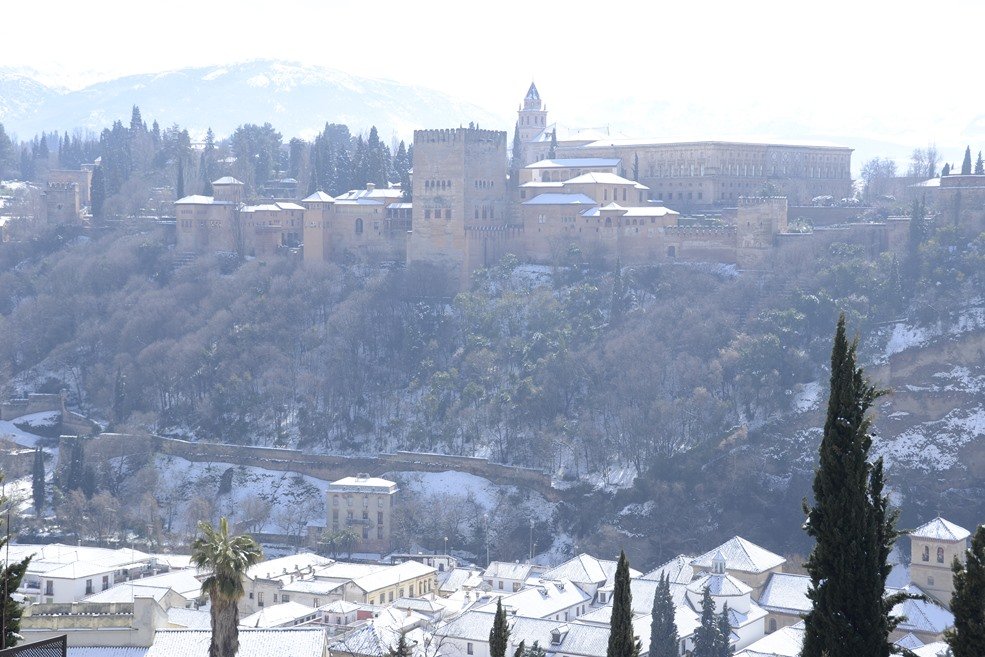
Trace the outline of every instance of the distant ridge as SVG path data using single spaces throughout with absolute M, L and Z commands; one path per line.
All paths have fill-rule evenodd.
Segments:
M 384 80 L 356 76 L 328 68 L 281 61 L 261 60 L 245 63 L 184 69 L 162 73 L 129 76 L 94 84 L 76 91 L 56 90 L 19 73 L 0 69 L 0 119 L 7 131 L 25 140 L 42 131 L 102 130 L 118 119 L 128 123 L 132 105 L 138 105 L 145 121 L 157 120 L 162 128 L 176 123 L 197 137 L 211 126 L 218 136 L 227 136 L 240 124 L 269 122 L 287 139 L 297 136 L 311 138 L 328 122 L 345 123 L 355 132 L 366 131 L 375 124 L 385 140 L 392 135 L 409 140 L 414 129 L 426 127 L 453 127 L 474 122 L 490 128 L 506 129 L 511 123 L 507 98 L 501 116 L 438 91 Z

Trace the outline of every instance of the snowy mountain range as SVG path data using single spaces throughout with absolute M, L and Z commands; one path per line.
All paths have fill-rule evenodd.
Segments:
M 327 122 L 347 124 L 354 132 L 365 131 L 375 124 L 383 137 L 410 138 L 412 130 L 427 127 L 451 127 L 473 123 L 503 129 L 511 123 L 505 112 L 501 117 L 441 92 L 386 80 L 360 77 L 323 67 L 267 60 L 213 67 L 191 68 L 162 73 L 135 75 L 101 82 L 73 91 L 47 86 L 17 71 L 0 69 L 0 120 L 7 131 L 25 140 L 42 131 L 100 131 L 118 119 L 128 123 L 133 104 L 139 106 L 146 122 L 156 120 L 163 128 L 175 124 L 188 128 L 193 137 L 203 135 L 209 126 L 220 136 L 228 135 L 240 124 L 269 122 L 288 139 L 294 136 L 312 138 Z

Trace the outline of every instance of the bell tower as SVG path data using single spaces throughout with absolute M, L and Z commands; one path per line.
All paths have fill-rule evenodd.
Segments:
M 532 82 L 518 112 L 518 128 L 521 142 L 525 144 L 531 142 L 547 128 L 547 110 L 534 83 Z

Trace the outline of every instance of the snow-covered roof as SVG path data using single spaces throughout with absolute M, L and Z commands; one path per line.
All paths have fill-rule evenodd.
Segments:
M 666 575 L 671 583 L 677 583 L 688 584 L 693 578 L 694 574 L 694 570 L 691 564 L 691 558 L 684 555 L 678 555 L 669 561 L 661 565 L 640 577 L 641 580 L 659 581 L 661 574 Z
M 565 181 L 565 184 L 598 184 L 621 185 L 631 185 L 638 189 L 649 189 L 649 188 L 637 182 L 625 178 L 616 174 L 605 172 L 588 172 Z
M 735 657 L 796 657 L 800 654 L 803 644 L 805 632 L 804 623 L 800 622 L 795 625 L 784 627 L 775 632 L 767 635 L 751 644 L 741 651 L 737 652 Z
M 911 650 L 924 646 L 924 642 L 922 641 L 912 633 L 908 633 L 893 643 L 894 645 Z
M 269 628 L 291 626 L 308 617 L 314 617 L 317 609 L 295 602 L 291 601 L 283 603 L 267 606 L 254 613 L 240 620 L 240 626 L 247 628 Z
M 474 588 L 482 585 L 482 571 L 464 568 L 457 568 L 443 573 L 439 573 L 439 591 L 446 593 L 454 592 L 466 587 Z
M 292 582 L 285 583 L 281 588 L 282 592 L 289 593 L 301 593 L 313 595 L 330 595 L 345 584 L 338 581 L 328 581 L 320 579 L 296 579 Z
M 568 580 L 577 584 L 596 584 L 600 586 L 612 585 L 614 581 L 615 570 L 618 565 L 616 561 L 598 559 L 590 555 L 582 553 L 552 569 L 547 571 L 542 575 L 544 579 Z M 630 568 L 630 577 L 634 578 L 640 575 L 639 571 Z
M 725 557 L 727 569 L 736 571 L 754 573 L 761 573 L 781 565 L 786 562 L 784 558 L 744 539 L 737 536 L 691 561 L 694 567 L 708 569 L 712 568 L 712 560 L 718 551 Z
M 523 203 L 525 205 L 595 205 L 596 203 L 593 199 L 583 194 L 545 193 L 537 196 Z
M 235 185 L 244 185 L 244 183 L 235 178 L 231 176 L 226 176 L 212 182 L 212 186 Z
M 515 617 L 511 621 L 511 635 L 515 637 L 523 637 L 529 646 L 535 641 L 553 654 L 562 654 L 577 657 L 601 657 L 606 655 L 610 628 L 596 624 L 566 623 L 551 620 Z M 470 610 L 436 631 L 435 635 L 439 637 L 449 637 L 467 641 L 487 642 L 495 614 Z M 638 635 L 643 646 L 649 645 L 650 623 L 645 622 L 634 625 L 634 631 Z M 552 642 L 552 632 L 560 630 L 558 643 Z
M 310 202 L 314 203 L 318 202 L 323 203 L 332 203 L 336 200 L 333 197 L 324 192 L 319 190 L 310 195 L 302 200 L 302 202 Z
M 851 148 L 821 141 L 816 142 L 748 141 L 721 139 L 675 140 L 623 138 L 615 139 L 603 138 L 581 146 L 586 150 L 596 148 L 660 146 L 720 146 L 724 147 L 735 146 L 757 146 L 775 148 L 815 148 L 845 151 L 851 151 Z
M 558 189 L 563 188 L 564 184 L 563 182 L 554 182 L 534 181 L 530 181 L 520 185 L 521 188 L 554 188 Z
M 194 609 L 173 607 L 168 610 L 168 621 L 169 625 L 179 628 L 194 629 L 210 629 L 211 625 L 211 613 L 206 609 Z
M 325 631 L 320 628 L 260 629 L 241 628 L 238 633 L 239 645 L 237 657 L 321 657 L 323 653 Z M 156 630 L 153 642 L 145 657 L 207 657 L 211 640 L 211 630 Z
M 284 210 L 304 210 L 305 208 L 298 204 L 291 202 L 276 202 L 275 204 L 279 209 Z
M 912 650 L 919 657 L 946 657 L 950 654 L 948 643 L 941 641 L 928 644 Z
M 297 554 L 264 561 L 250 567 L 245 574 L 250 579 L 262 578 L 267 579 L 275 579 L 294 574 L 298 571 L 304 571 L 312 567 L 327 566 L 333 564 L 334 560 L 309 552 L 302 552 Z
M 362 608 L 361 605 L 343 600 L 337 600 L 322 606 L 318 608 L 320 611 L 337 614 L 347 614 Z
M 388 568 L 388 566 L 380 564 L 369 564 L 342 562 L 336 562 L 324 567 L 320 568 L 316 570 L 315 577 L 322 580 L 333 580 L 337 582 L 343 582 L 352 580 Z
M 413 579 L 437 572 L 435 568 L 413 561 L 407 561 L 358 578 L 353 580 L 353 584 L 367 593 Z
M 379 477 L 344 477 L 329 484 L 329 493 L 336 486 L 342 486 L 349 487 L 354 486 L 362 488 L 383 488 L 390 489 L 398 485 L 388 479 L 383 479 Z
M 403 193 L 402 190 L 394 188 L 375 188 L 371 189 L 360 189 L 350 190 L 336 197 L 336 201 L 344 200 L 401 198 Z
M 190 195 L 177 200 L 175 204 L 203 205 L 215 203 L 213 196 L 195 195 Z
M 906 617 L 898 627 L 902 632 L 920 632 L 932 634 L 938 634 L 954 625 L 954 616 L 950 611 L 928 598 L 924 600 L 909 599 L 895 606 L 892 611 L 893 615 Z M 917 595 L 926 595 L 920 588 L 914 585 L 910 585 L 901 590 L 905 592 Z M 887 589 L 887 593 L 895 593 L 893 589 Z
M 971 534 L 968 530 L 944 519 L 938 516 L 938 517 L 914 530 L 909 536 L 913 537 L 954 542 L 966 540 Z
M 67 646 L 66 657 L 143 657 L 147 654 L 148 648 L 144 647 L 124 646 L 109 647 L 103 646 L 88 646 L 84 647 L 80 646 Z
M 708 588 L 712 596 L 732 597 L 749 594 L 752 590 L 749 586 L 732 576 L 727 574 L 721 574 L 709 573 L 695 580 L 687 586 L 688 591 L 693 593 L 702 594 L 705 588 Z
M 776 573 L 772 573 L 769 578 L 758 601 L 759 605 L 771 611 L 793 614 L 805 613 L 811 609 L 811 603 L 807 596 L 810 585 L 810 577 L 803 575 Z
M 570 582 L 565 580 L 556 581 L 543 579 L 539 580 L 531 579 L 521 591 L 504 596 L 500 599 L 504 608 L 508 608 L 517 616 L 533 618 L 547 618 L 585 602 L 590 602 L 590 597 L 581 589 Z M 478 608 L 478 611 L 494 612 L 496 608 L 496 602 L 491 602 Z
M 520 581 L 524 581 L 531 576 L 533 569 L 541 573 L 544 569 L 531 564 L 525 564 L 509 562 L 493 561 L 488 566 L 483 574 L 484 577 L 494 579 L 507 579 Z
M 541 160 L 525 167 L 527 169 L 575 168 L 593 168 L 591 167 L 605 168 L 618 167 L 622 161 L 618 158 L 571 158 L 549 159 Z
M 135 597 L 152 597 L 159 601 L 170 589 L 189 600 L 193 600 L 201 595 L 201 583 L 196 577 L 193 570 L 179 570 L 155 576 L 123 582 L 86 598 L 86 602 L 132 602 Z

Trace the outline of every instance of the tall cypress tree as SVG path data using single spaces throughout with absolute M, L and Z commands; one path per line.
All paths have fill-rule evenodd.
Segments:
M 36 447 L 35 451 L 32 475 L 32 484 L 33 504 L 38 518 L 41 518 L 45 503 L 45 472 L 43 456 L 43 452 L 40 447 Z
M 962 565 L 956 558 L 952 566 L 954 589 L 951 600 L 951 610 L 954 615 L 954 627 L 946 631 L 945 639 L 955 657 L 980 657 L 985 654 L 985 526 L 980 526 L 973 537 L 971 548 L 966 551 L 966 563 Z
M 830 394 L 826 421 L 820 449 L 820 462 L 813 484 L 814 504 L 811 508 L 805 499 L 806 531 L 816 542 L 806 565 L 811 581 L 808 595 L 813 607 L 805 618 L 806 629 L 802 657 L 890 657 L 891 647 L 888 637 L 900 620 L 890 615 L 892 607 L 908 595 L 885 596 L 885 582 L 889 572 L 888 555 L 896 538 L 895 513 L 889 510 L 888 500 L 883 494 L 882 460 L 872 464 L 867 461 L 872 442 L 868 409 L 883 392 L 870 384 L 856 363 L 856 342 L 848 342 L 843 314 L 839 319 L 831 357 Z
M 21 583 L 31 558 L 27 557 L 21 562 L 6 563 L 0 570 L 0 649 L 13 647 L 22 638 L 19 633 L 22 607 L 14 596 Z M 0 555 L 7 542 L 7 538 L 4 533 L 0 533 Z M 0 507 L 10 503 L 8 499 L 0 496 Z M 0 484 L 3 480 L 3 476 L 0 472 Z
M 961 168 L 961 175 L 970 175 L 972 172 L 972 163 L 970 147 L 971 146 L 967 146 Z
M 985 161 L 983 161 L 982 151 L 979 151 L 976 161 L 974 169 L 974 175 L 985 175 Z
M 628 560 L 624 552 L 621 551 L 615 574 L 612 611 L 610 621 L 610 633 L 608 641 L 607 657 L 634 657 L 637 651 L 632 624 L 632 599 Z
M 675 610 L 670 591 L 669 578 L 666 574 L 661 573 L 655 593 L 651 615 L 651 633 L 649 651 L 649 657 L 677 657 L 679 641 L 678 631 L 675 622 Z
M 731 642 L 731 635 L 732 631 L 729 619 L 729 611 L 728 604 L 724 602 L 722 611 L 719 615 L 716 622 L 717 626 L 717 638 L 716 657 L 733 657 L 735 652 L 734 647 Z
M 506 615 L 501 603 L 501 598 L 497 598 L 497 605 L 493 625 L 489 635 L 490 653 L 490 657 L 506 657 L 506 652 L 509 642 L 510 630 L 507 624 Z
M 519 170 L 524 166 L 522 151 L 522 145 L 518 121 L 515 125 L 512 148 L 512 155 L 510 163 L 510 168 L 511 184 L 515 186 L 519 186 L 518 174 Z
M 709 588 L 705 587 L 702 598 L 700 626 L 694 631 L 694 649 L 692 653 L 693 657 L 717 657 L 717 650 L 719 646 L 717 622 L 715 612 L 715 604 L 711 596 Z

